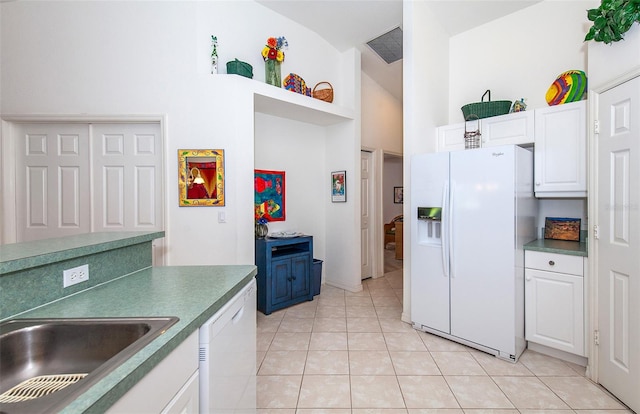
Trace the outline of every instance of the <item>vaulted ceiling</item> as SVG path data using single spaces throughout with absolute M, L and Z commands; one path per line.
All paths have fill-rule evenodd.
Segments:
M 402 0 L 256 0 L 261 4 L 297 22 L 301 22 L 311 30 L 317 33 L 342 52 L 355 46 L 362 53 L 362 70 L 398 100 L 402 101 L 402 60 L 388 64 L 367 46 L 367 42 L 397 27 L 402 28 Z M 542 0 L 496 0 L 492 1 L 478 0 L 424 0 L 432 8 L 447 33 L 452 36 L 527 7 Z

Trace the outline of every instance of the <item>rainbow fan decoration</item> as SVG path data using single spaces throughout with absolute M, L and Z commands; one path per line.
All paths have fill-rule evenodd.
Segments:
M 578 70 L 570 70 L 561 74 L 551 85 L 546 93 L 546 100 L 548 105 L 552 106 L 581 100 L 585 93 L 587 85 L 587 78 L 585 72 Z

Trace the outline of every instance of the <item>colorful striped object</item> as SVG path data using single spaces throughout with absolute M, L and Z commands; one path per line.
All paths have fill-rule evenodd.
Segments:
M 307 87 L 305 82 L 298 74 L 291 73 L 287 76 L 286 76 L 283 82 L 285 89 L 294 92 L 307 96 L 311 96 L 311 88 Z
M 546 100 L 548 105 L 552 106 L 581 100 L 585 93 L 587 85 L 587 78 L 585 72 L 578 70 L 570 70 L 561 74 L 551 85 L 546 93 Z

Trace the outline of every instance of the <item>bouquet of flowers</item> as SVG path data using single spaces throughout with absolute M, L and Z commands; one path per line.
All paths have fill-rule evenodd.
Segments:
M 274 60 L 278 62 L 284 62 L 284 54 L 283 49 L 288 48 L 288 43 L 285 37 L 281 36 L 282 37 L 269 37 L 265 46 L 262 50 L 262 56 L 265 61 L 270 60 Z

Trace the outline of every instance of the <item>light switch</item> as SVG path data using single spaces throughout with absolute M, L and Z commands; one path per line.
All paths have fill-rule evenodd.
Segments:
M 218 214 L 218 222 L 221 223 L 226 223 L 226 216 L 224 211 L 219 211 Z

